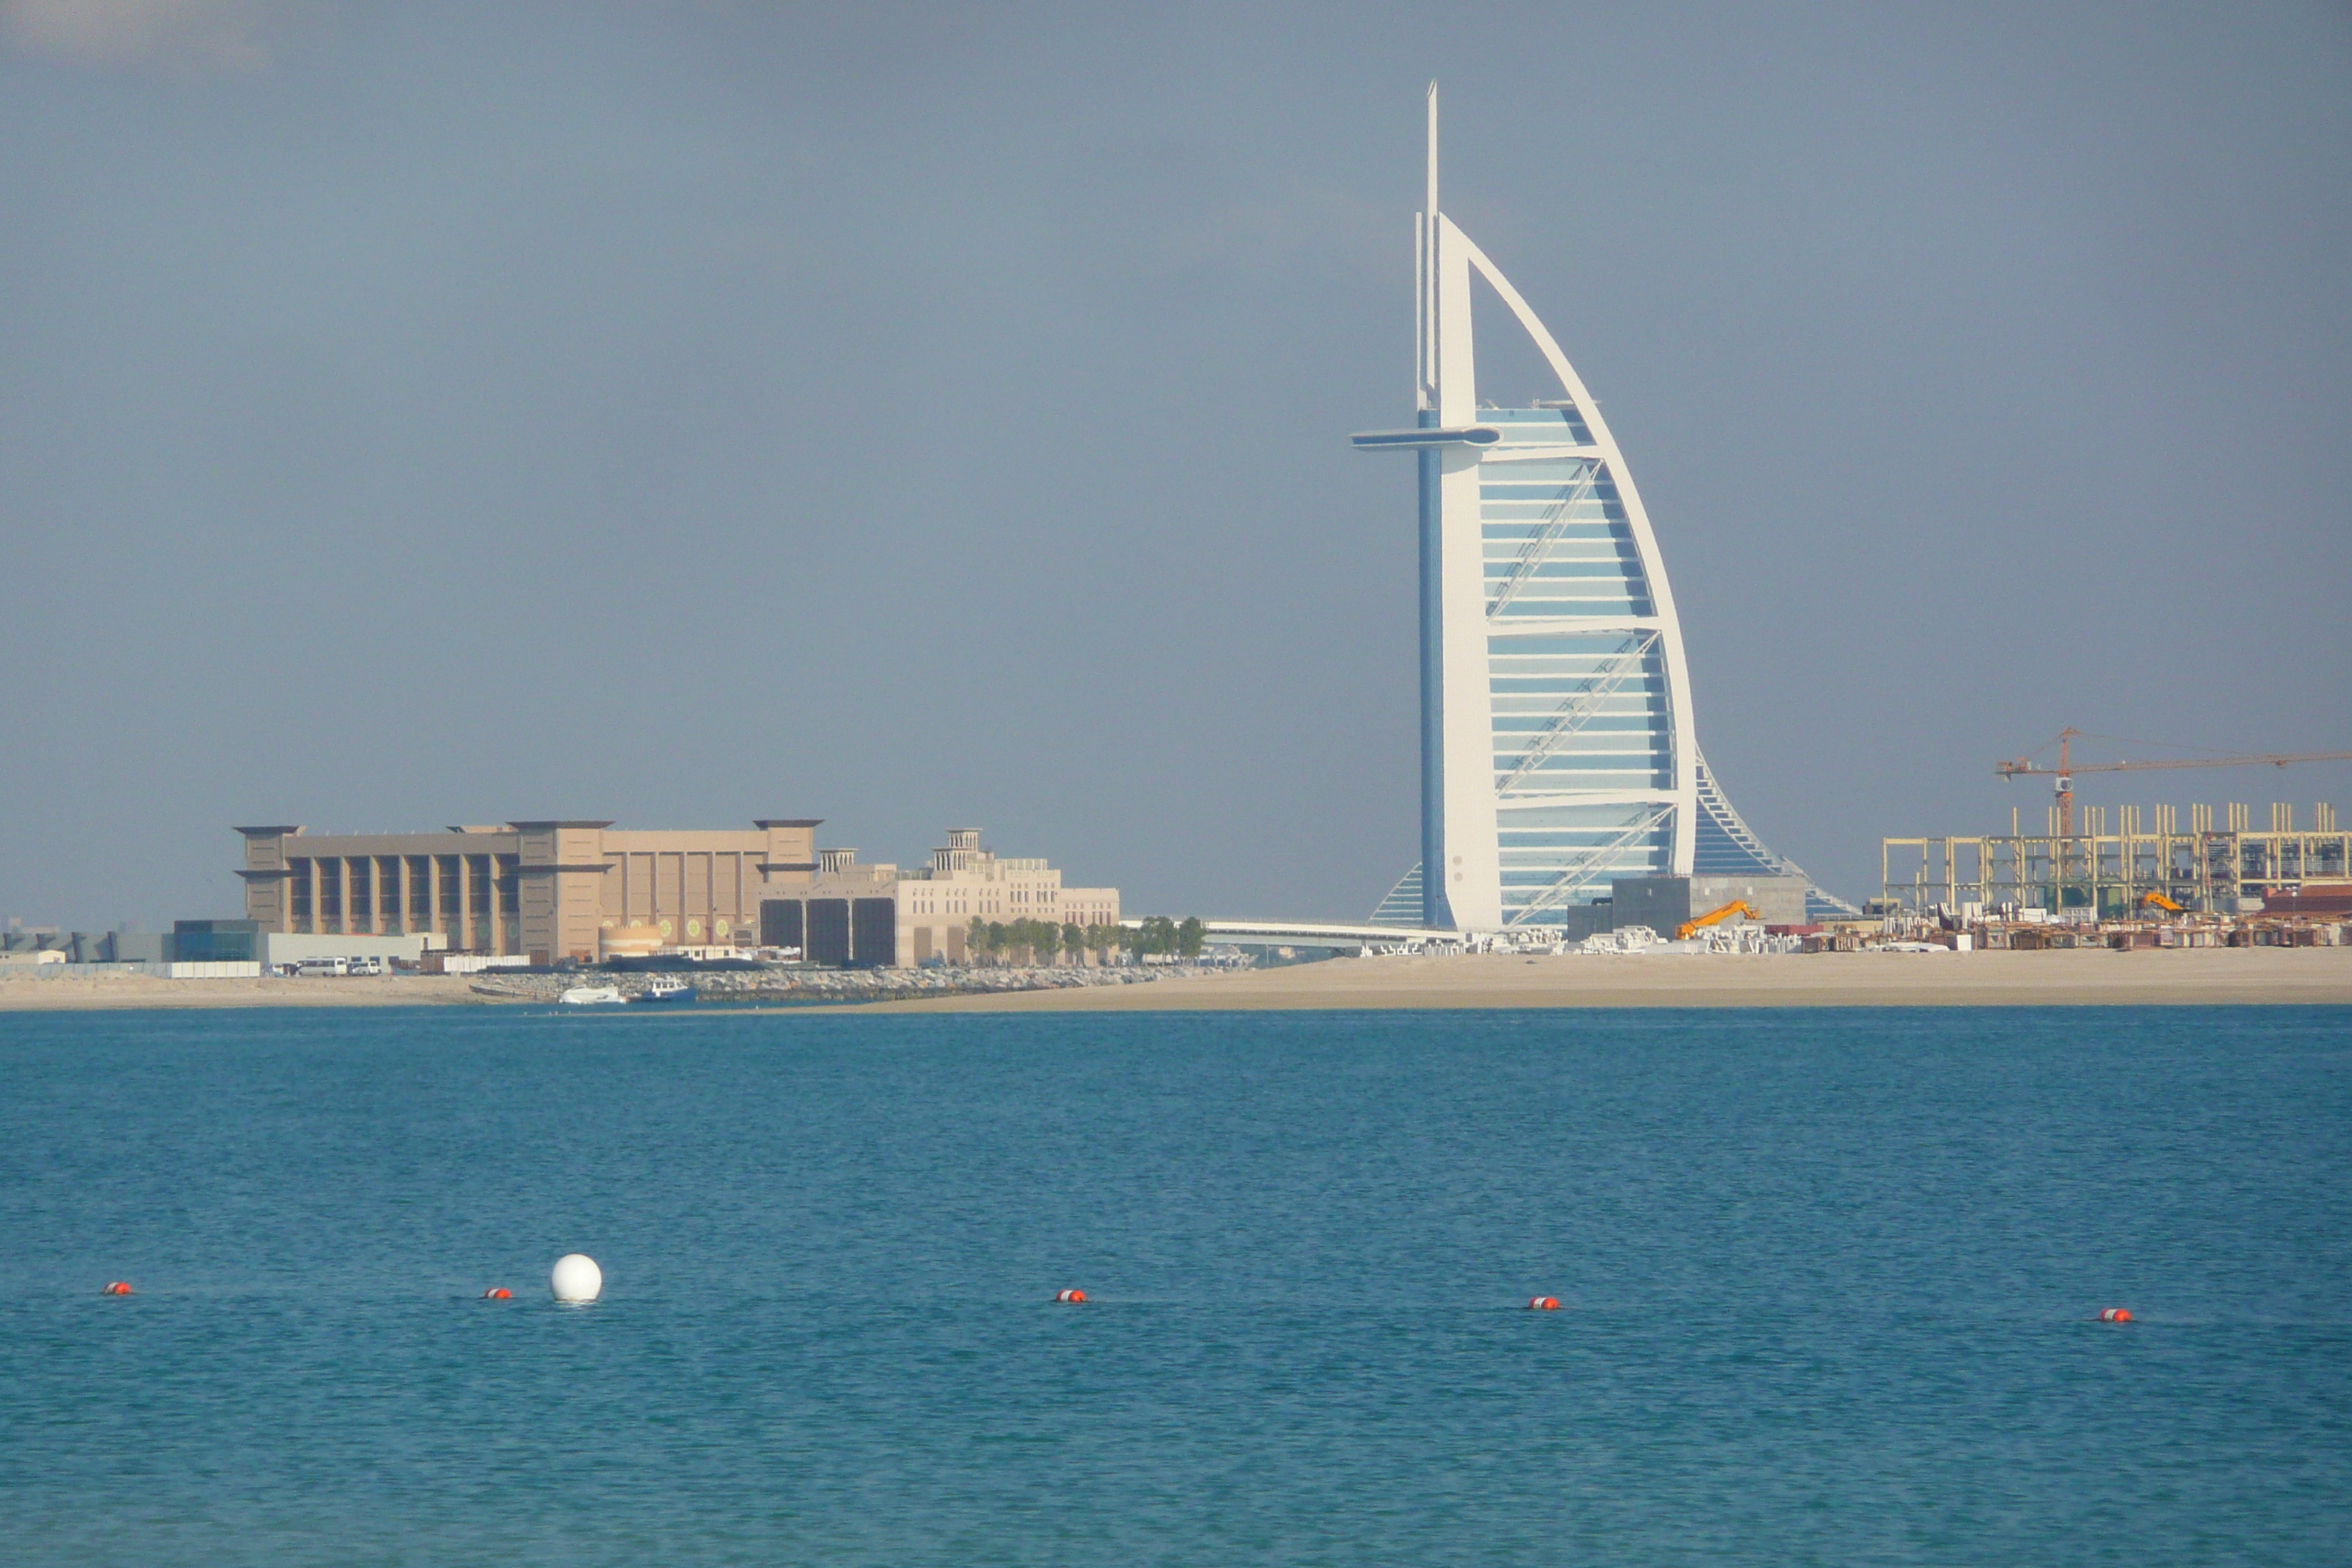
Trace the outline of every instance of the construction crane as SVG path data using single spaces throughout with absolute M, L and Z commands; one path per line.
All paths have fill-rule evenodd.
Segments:
M 2281 767 L 2298 763 L 2352 760 L 2352 751 L 2302 753 L 2259 753 L 2190 759 L 2119 762 L 2086 764 L 2078 769 L 2071 764 L 2071 740 L 2085 737 L 2085 732 L 2071 727 L 2063 730 L 2058 737 L 2059 757 L 2056 768 L 2036 766 L 2029 756 L 1996 763 L 1995 772 L 2005 780 L 2024 776 L 2050 776 L 2054 779 L 2056 799 L 2060 813 L 2060 837 L 2074 837 L 2074 778 L 2076 773 L 2150 770 L 2221 767 L 2264 764 Z
M 2158 890 L 2150 890 L 2141 895 L 2138 904 L 2142 909 L 2152 906 L 2172 914 L 2184 913 L 2184 906 Z
M 1679 925 L 1675 936 L 1677 941 L 1689 939 L 1699 929 L 1714 925 L 1736 914 L 1744 914 L 1748 919 L 1762 921 L 1762 913 L 1742 900 L 1735 900 Z

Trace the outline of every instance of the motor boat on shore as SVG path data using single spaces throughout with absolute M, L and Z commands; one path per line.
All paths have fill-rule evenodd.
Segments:
M 632 1000 L 641 1004 L 691 1004 L 696 998 L 696 988 L 689 983 L 672 974 L 656 974 L 651 978 L 646 988 Z
M 562 992 L 557 1000 L 563 1005 L 579 1006 L 593 1005 L 621 1005 L 625 1001 L 618 987 L 609 984 L 598 985 L 574 985 Z

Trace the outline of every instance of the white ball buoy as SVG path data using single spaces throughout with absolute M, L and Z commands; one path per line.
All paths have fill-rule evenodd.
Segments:
M 592 1302 L 600 1297 L 603 1282 L 601 1269 L 593 1259 L 584 1255 L 574 1253 L 561 1258 L 554 1265 L 551 1277 L 551 1288 L 555 1300 L 565 1302 Z

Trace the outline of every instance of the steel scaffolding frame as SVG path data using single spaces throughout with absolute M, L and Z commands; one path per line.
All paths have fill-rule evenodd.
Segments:
M 2270 831 L 2252 830 L 2247 806 L 2229 805 L 2222 826 L 2214 826 L 2211 807 L 2193 806 L 2189 829 L 2181 831 L 2175 808 L 2160 805 L 2145 826 L 2139 807 L 2119 806 L 2116 832 L 2106 832 L 2106 808 L 2089 808 L 2088 831 L 2067 837 L 2052 826 L 2042 835 L 1958 836 L 1882 838 L 1883 897 L 1911 910 L 1972 903 L 2083 911 L 2106 918 L 2131 913 L 2151 891 L 2200 912 L 2235 913 L 2240 897 L 2315 880 L 2352 879 L 2352 833 L 2338 828 L 2333 808 L 2321 805 L 2314 830 L 2294 830 L 2292 806 L 2272 805 Z

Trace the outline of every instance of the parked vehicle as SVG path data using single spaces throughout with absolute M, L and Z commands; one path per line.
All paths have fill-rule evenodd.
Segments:
M 341 976 L 350 973 L 350 961 L 341 957 L 303 959 L 293 966 L 293 973 L 299 977 Z

